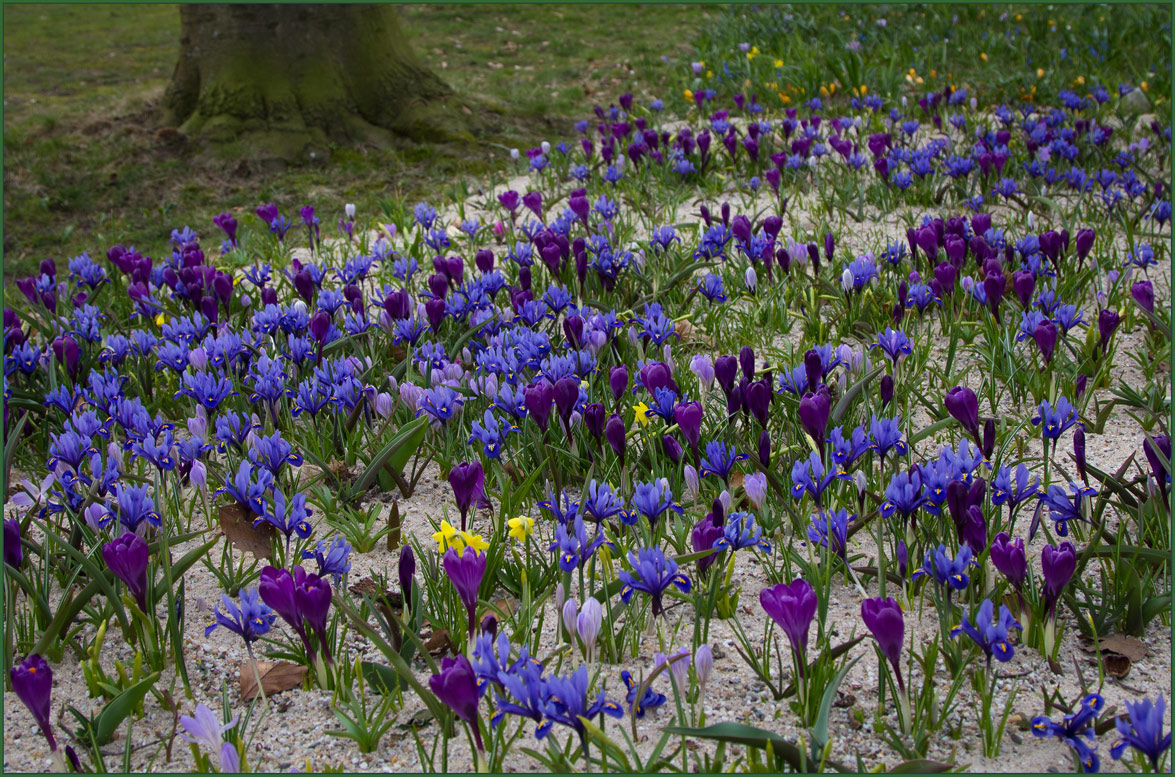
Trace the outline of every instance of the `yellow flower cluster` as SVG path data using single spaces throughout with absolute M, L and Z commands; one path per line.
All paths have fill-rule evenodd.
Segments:
M 438 553 L 443 553 L 450 548 L 455 549 L 460 557 L 466 548 L 471 548 L 478 553 L 483 553 L 490 545 L 480 536 L 463 530 L 459 530 L 443 519 L 439 532 L 433 533 L 432 538 L 438 542 Z

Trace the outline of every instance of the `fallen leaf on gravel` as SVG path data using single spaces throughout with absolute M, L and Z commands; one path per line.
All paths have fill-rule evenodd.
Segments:
M 242 700 L 249 701 L 258 695 L 257 679 L 260 678 L 262 688 L 267 696 L 279 692 L 292 689 L 301 685 L 307 667 L 288 662 L 244 661 L 240 666 L 240 684 Z M 256 664 L 256 672 L 252 665 Z
M 456 654 L 456 647 L 452 641 L 447 630 L 443 629 L 439 629 L 430 633 L 421 635 L 425 647 L 431 655 L 438 656 L 451 652 Z
M 233 546 L 239 550 L 249 552 L 259 559 L 270 559 L 272 551 L 272 539 L 276 533 L 272 524 L 266 523 L 255 529 L 252 524 L 252 514 L 246 509 L 238 504 L 219 506 L 218 517 L 221 530 Z
M 1134 662 L 1142 660 L 1148 653 L 1147 647 L 1140 639 L 1120 634 L 1114 634 L 1101 639 L 1098 645 L 1102 651 L 1115 653 L 1125 657 Z
M 1021 730 L 1028 730 L 1030 726 L 1030 720 L 1022 713 L 1016 712 L 1009 716 L 1007 724 Z

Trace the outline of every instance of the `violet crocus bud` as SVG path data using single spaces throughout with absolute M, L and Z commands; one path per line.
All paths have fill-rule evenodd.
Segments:
M 700 645 L 695 652 L 693 662 L 699 686 L 699 698 L 704 695 L 707 683 L 712 675 L 713 669 L 713 654 L 711 648 L 708 643 Z
M 624 423 L 618 414 L 614 413 L 609 417 L 605 427 L 605 436 L 613 450 L 619 459 L 620 459 L 622 469 L 625 462 L 626 438 L 626 428 Z
M 496 639 L 498 632 L 498 621 L 495 615 L 491 614 L 487 614 L 483 618 L 480 625 L 480 631 L 489 635 L 492 640 Z
M 10 669 L 10 679 L 13 690 L 30 711 L 50 746 L 51 751 L 56 752 L 57 746 L 50 723 L 50 711 L 53 673 L 47 662 L 39 654 L 33 654 Z
M 949 414 L 959 422 L 967 433 L 979 444 L 978 399 L 974 391 L 968 387 L 956 386 L 944 398 L 944 403 Z
M 700 489 L 700 482 L 698 473 L 696 468 L 690 464 L 686 464 L 683 471 L 686 490 L 691 502 L 696 502 L 698 498 Z
M 1103 354 L 1107 353 L 1110 339 L 1120 323 L 1120 317 L 1117 312 L 1107 309 L 1103 309 L 1099 312 L 1098 321 L 1099 344 Z
M 1033 337 L 1044 360 L 1045 365 L 1050 364 L 1053 357 L 1058 338 L 1058 330 L 1055 324 L 1050 320 L 1046 319 L 1038 323 L 1033 332 Z
M 404 545 L 401 549 L 398 562 L 398 577 L 404 604 L 407 608 L 412 598 L 412 590 L 416 568 L 416 563 L 413 549 L 411 545 Z
M 757 472 L 746 476 L 743 482 L 743 489 L 748 499 L 757 511 L 761 510 L 766 496 L 767 488 L 767 483 L 766 474 L 762 472 Z
M 19 570 L 23 563 L 23 551 L 21 541 L 21 533 L 19 521 L 15 519 L 4 519 L 3 536 L 3 559 L 5 564 Z
M 1089 254 L 1095 240 L 1096 234 L 1095 230 L 1086 228 L 1078 230 L 1074 240 L 1075 249 L 1079 259 L 1083 261 Z
M 987 305 L 992 312 L 996 319 L 997 323 L 1001 322 L 999 311 L 999 306 L 1006 287 L 1006 279 L 1002 272 L 988 272 L 985 277 L 983 282 L 984 290 L 987 300 Z
M 576 599 L 573 597 L 565 600 L 561 613 L 563 625 L 569 637 L 573 639 L 577 635 L 578 604 Z
M 146 599 L 147 583 L 148 545 L 142 538 L 131 532 L 126 532 L 121 537 L 104 545 L 102 549 L 102 555 L 108 567 L 127 587 L 142 612 L 150 615 Z
M 595 644 L 602 630 L 603 610 L 599 602 L 593 597 L 587 597 L 576 619 L 576 630 L 584 647 L 585 657 L 589 662 L 593 653 Z
M 1056 546 L 1045 546 L 1041 555 L 1045 612 L 1049 620 L 1055 617 L 1056 605 L 1063 590 L 1071 578 L 1075 570 L 1077 557 L 1075 547 L 1069 542 L 1065 541 Z
M 904 620 L 901 608 L 893 598 L 872 598 L 862 601 L 861 610 L 862 620 L 873 635 L 881 652 L 889 662 L 895 673 L 895 678 L 899 688 L 904 691 L 904 682 L 901 671 L 900 654 L 904 638 Z
M 908 569 L 908 553 L 906 544 L 903 539 L 898 541 L 896 556 L 898 564 L 899 576 L 905 579 Z
M 1136 303 L 1143 309 L 1150 313 L 1154 313 L 1154 293 L 1152 281 L 1147 280 L 1133 282 L 1131 289 L 1132 296 Z
M 808 392 L 815 392 L 823 376 L 823 364 L 819 353 L 814 349 L 810 349 L 805 353 L 804 360 L 804 366 L 808 384 Z
M 1007 532 L 1000 532 L 993 540 L 990 547 L 990 557 L 997 570 L 1001 572 L 1017 591 L 1021 590 L 1027 575 L 1027 563 L 1024 543 L 1023 539 L 1018 537 L 1012 540 Z
M 985 460 L 990 460 L 991 456 L 994 451 L 996 426 L 994 418 L 988 418 L 984 425 L 982 440 L 982 453 Z
M 757 453 L 761 465 L 767 470 L 769 466 L 771 451 L 771 439 L 770 434 L 765 428 L 760 435 Z
M 754 367 L 755 357 L 754 350 L 749 346 L 743 346 L 740 351 L 739 356 L 739 364 L 743 374 L 747 381 L 754 380 Z
M 881 404 L 883 409 L 892 401 L 894 392 L 894 376 L 886 374 L 880 380 L 880 396 Z
M 1017 296 L 1025 310 L 1030 309 L 1032 302 L 1032 297 L 1035 287 L 1035 276 L 1032 272 L 1026 271 L 1016 271 L 1013 275 L 1013 287 Z
M 618 402 L 628 389 L 629 381 L 628 369 L 626 365 L 618 365 L 610 369 L 609 376 L 609 383 L 615 401 Z
M 453 466 L 449 473 L 448 480 L 450 484 L 461 515 L 461 525 L 462 531 L 466 531 L 466 520 L 470 509 L 484 494 L 484 473 L 480 461 L 462 462 Z
M 732 356 L 720 356 L 714 362 L 714 373 L 719 384 L 723 389 L 725 394 L 729 395 L 734 386 L 734 383 L 738 368 L 738 361 L 736 357 Z
M 800 400 L 798 412 L 801 423 L 805 431 L 816 443 L 823 457 L 826 429 L 830 412 L 830 396 L 827 389 L 820 391 L 806 393 Z

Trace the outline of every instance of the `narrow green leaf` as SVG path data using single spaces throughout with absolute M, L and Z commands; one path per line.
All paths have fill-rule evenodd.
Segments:
M 420 448 L 428 428 L 429 419 L 425 414 L 401 427 L 393 438 L 371 461 L 366 471 L 350 492 L 351 498 L 366 491 L 372 484 L 380 471 L 389 466 L 398 471 L 405 467 L 413 453 Z
M 835 424 L 839 422 L 848 410 L 849 406 L 864 389 L 869 383 L 873 379 L 882 372 L 883 366 L 879 365 L 865 375 L 845 391 L 844 395 L 840 399 L 834 409 L 831 416 L 831 423 Z
M 823 750 L 828 741 L 828 733 L 829 717 L 832 704 L 836 697 L 839 686 L 853 666 L 861 659 L 858 657 L 840 669 L 826 688 L 822 698 L 816 722 L 811 732 L 816 750 Z
M 99 745 L 108 744 L 124 719 L 126 719 L 151 689 L 159 678 L 160 674 L 156 672 L 126 690 L 103 707 L 94 720 L 94 733 Z

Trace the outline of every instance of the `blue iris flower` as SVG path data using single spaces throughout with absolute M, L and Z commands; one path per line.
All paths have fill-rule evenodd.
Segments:
M 714 440 L 707 443 L 705 447 L 705 454 L 700 463 L 699 474 L 704 477 L 714 475 L 728 483 L 732 470 L 737 462 L 748 459 L 748 454 L 738 452 L 721 441 Z
M 679 514 L 683 512 L 681 505 L 675 502 L 673 493 L 664 481 L 636 484 L 631 502 L 637 513 L 646 517 L 649 521 L 651 526 L 655 528 L 658 521 L 664 513 L 671 510 Z M 636 515 L 630 512 L 626 514 L 621 512 L 622 519 L 627 523 L 635 523 Z
M 966 634 L 979 646 L 986 656 L 989 666 L 992 657 L 1001 662 L 1007 662 L 1014 656 L 1014 649 L 1009 641 L 1011 628 L 1022 629 L 1020 625 L 1006 606 L 1000 605 L 998 620 L 994 615 L 994 605 L 990 599 L 985 599 L 978 608 L 975 614 L 975 624 L 971 623 L 965 614 L 960 625 L 951 629 L 951 639 L 961 633 Z
M 1030 471 L 1023 463 L 1016 467 L 1014 484 L 1011 469 L 1007 466 L 1002 466 L 992 481 L 992 503 L 996 505 L 1002 505 L 1006 502 L 1013 507 L 1038 494 L 1040 483 L 1038 476 L 1033 483 L 1029 484 Z
M 1055 408 L 1046 400 L 1041 401 L 1038 411 L 1038 415 L 1031 420 L 1033 424 L 1041 427 L 1043 437 L 1047 440 L 1056 440 L 1067 430 L 1075 425 L 1081 425 L 1076 409 L 1066 397 L 1060 397 Z
M 793 484 L 792 497 L 800 499 L 806 491 L 820 506 L 822 494 L 835 479 L 850 480 L 851 476 L 841 470 L 830 470 L 826 472 L 819 454 L 812 452 L 807 460 L 799 460 L 792 466 L 791 475 Z
M 913 578 L 916 579 L 922 576 L 931 576 L 939 586 L 947 585 L 956 590 L 963 590 L 969 583 L 968 567 L 974 563 L 971 548 L 963 543 L 953 560 L 948 554 L 945 545 L 940 543 L 935 549 L 926 551 L 923 566 L 914 573 Z
M 690 578 L 679 572 L 677 562 L 663 553 L 660 549 L 653 547 L 628 552 L 628 559 L 633 571 L 622 570 L 617 574 L 624 584 L 621 590 L 622 600 L 627 604 L 635 591 L 640 591 L 649 595 L 652 600 L 652 613 L 655 618 L 663 612 L 662 599 L 665 592 L 670 586 L 674 586 L 684 593 L 689 593 L 691 586 Z
M 276 619 L 276 613 L 260 601 L 258 589 L 248 590 L 242 589 L 240 593 L 241 606 L 239 608 L 227 595 L 222 595 L 221 602 L 226 610 L 222 614 L 219 604 L 215 610 L 215 622 L 206 628 L 205 635 L 209 635 L 218 627 L 222 626 L 242 637 L 251 651 L 251 644 L 269 631 Z
M 872 440 L 870 448 L 878 454 L 879 458 L 883 463 L 887 453 L 892 450 L 899 456 L 905 456 L 907 452 L 906 443 L 901 439 L 900 418 L 880 419 L 875 415 L 873 415 L 870 428 Z
M 1057 723 L 1044 716 L 1037 716 L 1032 721 L 1033 735 L 1040 738 L 1049 737 L 1056 737 L 1072 747 L 1079 760 L 1083 773 L 1097 773 L 1100 768 L 1100 760 L 1089 743 L 1094 742 L 1096 734 L 1095 727 L 1096 719 L 1104 706 L 1104 700 L 1099 694 L 1088 694 L 1081 701 L 1078 709 L 1064 717 L 1061 723 Z
M 723 536 L 715 540 L 712 546 L 714 550 L 720 551 L 730 548 L 735 550 L 745 548 L 756 548 L 771 553 L 771 544 L 762 538 L 762 527 L 756 524 L 754 514 L 747 512 L 735 512 L 728 515 L 723 530 Z

